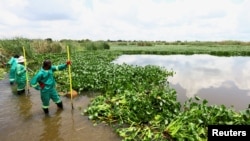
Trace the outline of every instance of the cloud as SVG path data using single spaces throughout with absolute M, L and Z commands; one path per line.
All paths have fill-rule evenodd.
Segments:
M 170 55 L 166 56 L 152 55 L 121 55 L 118 59 L 113 62 L 119 64 L 125 63 L 128 64 L 144 66 L 147 65 L 155 65 L 159 66 L 164 67 L 168 70 L 172 70 L 177 73 L 173 77 L 169 77 L 168 80 L 171 84 L 176 85 L 180 85 L 186 92 L 186 96 L 190 98 L 199 93 L 203 89 L 213 89 L 226 87 L 227 88 L 232 86 L 228 84 L 234 84 L 239 90 L 244 91 L 250 91 L 250 74 L 248 73 L 250 70 L 250 61 L 245 57 L 235 57 L 231 58 L 225 57 L 219 57 L 208 55 L 193 55 L 189 56 L 181 55 Z
M 219 0 L 221 1 L 213 0 L 136 0 L 138 1 L 130 0 L 2 0 L 0 7 L 0 16 L 2 17 L 0 21 L 0 37 L 9 37 L 21 35 L 33 38 L 39 37 L 44 38 L 50 37 L 56 39 L 62 39 L 66 38 L 75 39 L 80 39 L 105 40 L 109 39 L 116 40 L 120 39 L 125 40 L 165 40 L 169 41 L 184 40 L 240 40 L 244 41 L 248 40 L 249 34 L 249 14 L 248 9 L 249 1 L 245 0 Z

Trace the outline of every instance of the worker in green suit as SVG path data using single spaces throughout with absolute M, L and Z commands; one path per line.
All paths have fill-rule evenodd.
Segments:
M 15 80 L 17 87 L 17 94 L 19 95 L 25 92 L 26 82 L 26 69 L 24 65 L 25 59 L 23 56 L 20 56 L 17 60 L 18 63 L 16 67 L 16 76 Z
M 42 103 L 42 108 L 45 114 L 48 114 L 49 112 L 49 103 L 51 98 L 55 104 L 56 103 L 58 107 L 58 108 L 63 109 L 63 104 L 58 93 L 56 89 L 56 82 L 53 75 L 54 71 L 62 70 L 67 68 L 68 65 L 71 65 L 71 63 L 69 60 L 65 62 L 67 63 L 56 66 L 52 65 L 52 64 L 50 60 L 45 60 L 42 67 L 35 75 L 31 80 L 29 85 L 37 90 L 40 90 L 41 99 Z
M 16 73 L 15 75 L 16 71 L 16 67 L 18 63 L 17 60 L 19 57 L 19 55 L 14 55 L 14 57 L 13 55 L 7 63 L 10 67 L 9 74 L 9 81 L 11 85 L 13 85 L 15 81 L 15 79 Z

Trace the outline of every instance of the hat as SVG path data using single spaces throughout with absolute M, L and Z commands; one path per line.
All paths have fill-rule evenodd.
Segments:
M 21 63 L 25 61 L 25 58 L 22 56 L 20 56 L 17 61 L 19 62 L 17 63 Z

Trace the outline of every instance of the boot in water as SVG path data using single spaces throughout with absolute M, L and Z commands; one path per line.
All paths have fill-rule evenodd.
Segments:
M 58 108 L 63 109 L 63 105 L 62 101 L 58 103 L 56 103 Z
M 43 108 L 44 113 L 47 115 L 49 114 L 49 109 L 47 108 Z
M 25 89 L 23 90 L 17 91 L 17 94 L 20 95 L 25 93 Z

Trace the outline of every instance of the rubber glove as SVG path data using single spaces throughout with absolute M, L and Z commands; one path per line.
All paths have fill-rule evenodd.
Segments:
M 45 86 L 45 84 L 41 82 L 39 82 L 39 84 L 42 90 Z
M 67 60 L 66 63 L 67 65 L 71 65 L 71 61 L 69 60 Z

